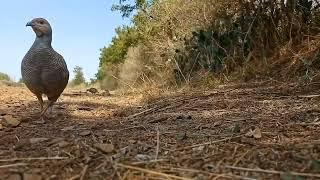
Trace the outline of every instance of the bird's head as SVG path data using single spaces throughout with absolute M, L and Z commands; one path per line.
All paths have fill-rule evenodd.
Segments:
M 36 18 L 26 24 L 26 26 L 28 26 L 32 27 L 33 31 L 35 32 L 37 37 L 50 36 L 51 36 L 52 32 L 52 31 L 51 27 L 49 23 L 46 19 L 42 18 Z

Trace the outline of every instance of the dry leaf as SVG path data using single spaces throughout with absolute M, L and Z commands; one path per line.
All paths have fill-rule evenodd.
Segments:
M 261 129 L 260 128 L 256 128 L 253 132 L 253 137 L 256 139 L 260 139 L 262 136 Z

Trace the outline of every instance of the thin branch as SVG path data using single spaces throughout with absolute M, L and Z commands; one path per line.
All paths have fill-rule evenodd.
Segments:
M 137 116 L 142 115 L 142 114 L 147 113 L 157 108 L 158 107 L 152 107 L 154 108 L 147 109 L 141 112 L 134 114 L 128 117 L 133 118 Z
M 81 173 L 80 180 L 84 180 L 85 175 L 88 169 L 88 165 L 85 165 L 85 166 Z
M 158 123 L 156 128 L 157 132 L 157 140 L 156 151 L 155 160 L 159 159 L 158 158 L 159 151 L 160 141 L 160 134 L 159 127 Z
M 149 164 L 151 163 L 166 162 L 171 161 L 168 159 L 159 159 L 155 160 L 143 161 L 133 162 L 130 164 L 134 165 Z

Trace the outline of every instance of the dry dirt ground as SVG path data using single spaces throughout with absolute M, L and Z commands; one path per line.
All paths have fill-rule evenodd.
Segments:
M 39 104 L 26 88 L 2 86 L 0 92 L 0 179 L 20 180 L 65 179 L 200 179 L 320 179 L 320 87 L 312 86 L 303 90 L 297 85 L 274 85 L 258 83 L 250 83 L 228 86 L 223 86 L 205 92 L 181 93 L 157 97 L 144 102 L 141 94 L 122 96 L 102 96 L 98 94 L 81 93 L 70 90 L 66 91 L 56 105 L 54 111 L 55 117 L 51 117 L 42 122 L 38 120 Z

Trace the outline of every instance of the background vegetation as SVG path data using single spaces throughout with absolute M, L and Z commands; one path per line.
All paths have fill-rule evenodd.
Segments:
M 0 80 L 4 80 L 9 81 L 11 80 L 9 76 L 10 75 L 8 75 L 4 73 L 0 72 Z
M 73 69 L 74 77 L 71 81 L 70 84 L 72 86 L 84 85 L 86 85 L 86 81 L 84 77 L 83 68 L 79 66 L 77 66 Z
M 209 87 L 220 82 L 239 80 L 244 81 L 255 79 L 297 80 L 305 82 L 310 82 L 319 79 L 320 57 L 319 53 L 320 41 L 320 4 L 318 0 L 235 0 L 146 0 L 136 0 L 133 4 L 125 0 L 120 0 L 119 4 L 115 4 L 112 9 L 121 13 L 126 18 L 130 18 L 133 23 L 129 26 L 124 26 L 116 29 L 117 34 L 110 45 L 101 49 L 99 70 L 96 76 L 97 80 L 103 88 L 113 89 L 121 87 L 134 87 L 144 85 L 155 85 L 161 87 L 179 86 L 184 85 Z

